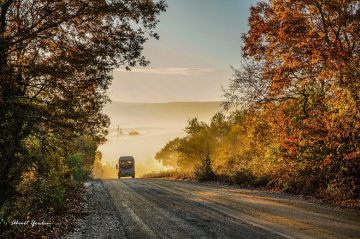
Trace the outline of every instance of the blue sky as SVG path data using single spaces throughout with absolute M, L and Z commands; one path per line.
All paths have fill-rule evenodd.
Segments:
M 167 0 L 169 8 L 159 17 L 160 21 L 156 30 L 160 36 L 160 41 L 151 39 L 145 44 L 144 55 L 152 63 L 145 68 L 137 67 L 130 72 L 126 72 L 122 69 L 114 69 L 114 81 L 109 90 L 110 97 L 113 101 L 130 102 L 144 102 L 148 103 L 184 101 L 221 101 L 221 86 L 227 86 L 229 80 L 232 76 L 231 66 L 238 67 L 241 58 L 242 34 L 248 31 L 248 25 L 247 20 L 250 13 L 249 9 L 251 5 L 255 5 L 257 0 Z

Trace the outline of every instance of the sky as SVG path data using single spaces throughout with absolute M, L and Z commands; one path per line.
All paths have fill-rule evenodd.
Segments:
M 239 68 L 241 58 L 242 33 L 246 33 L 249 29 L 247 21 L 251 5 L 256 5 L 257 0 L 167 0 L 168 7 L 166 12 L 161 13 L 157 27 L 155 31 L 160 34 L 160 40 L 151 39 L 145 43 L 143 54 L 151 63 L 146 67 L 134 67 L 131 72 L 126 72 L 122 67 L 113 71 L 114 80 L 109 89 L 109 95 L 112 101 L 124 102 L 149 103 L 208 101 L 221 101 L 223 93 L 220 86 L 226 87 L 233 73 L 231 67 Z
M 220 86 L 227 86 L 232 75 L 231 66 L 238 68 L 240 64 L 242 40 L 241 35 L 247 32 L 248 28 L 249 7 L 256 4 L 257 0 L 166 0 L 169 6 L 167 10 L 159 16 L 159 21 L 156 31 L 160 36 L 160 40 L 150 39 L 144 46 L 143 55 L 152 63 L 146 67 L 134 67 L 130 73 L 121 68 L 113 70 L 114 80 L 109 89 L 109 95 L 113 102 L 146 103 L 191 102 L 198 102 L 221 101 L 222 92 Z M 184 135 L 183 127 L 187 124 L 186 119 L 201 116 L 206 110 L 205 106 L 191 113 L 190 106 L 182 104 L 177 106 L 142 105 L 138 106 L 130 104 L 129 108 L 115 108 L 120 105 L 115 103 L 106 107 L 105 112 L 110 116 L 112 124 L 109 129 L 108 142 L 98 148 L 103 154 L 103 162 L 115 163 L 119 155 L 131 155 L 135 157 L 137 162 L 137 175 L 142 172 L 160 171 L 161 165 L 154 160 L 155 155 L 169 140 Z M 117 124 L 126 132 L 133 130 L 140 132 L 140 136 L 131 137 L 126 134 L 119 138 L 117 134 Z M 155 107 L 175 107 L 164 111 L 168 116 L 158 120 L 160 110 Z M 151 124 L 151 119 L 157 119 L 153 122 L 161 124 L 163 128 Z M 183 115 L 176 114 L 179 110 Z M 168 120 L 167 125 L 162 121 Z M 211 116 L 217 111 L 213 110 Z M 170 121 L 169 117 L 174 117 Z

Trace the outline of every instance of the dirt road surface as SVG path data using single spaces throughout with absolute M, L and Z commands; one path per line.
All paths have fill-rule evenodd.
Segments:
M 239 189 L 228 186 L 204 183 L 151 179 L 110 179 L 94 182 L 88 186 L 92 191 L 94 199 L 100 201 L 89 205 L 90 212 L 88 217 L 83 219 L 82 228 L 68 238 L 70 238 L 132 238 L 234 238 L 360 238 L 360 214 L 356 211 L 347 211 L 312 203 L 298 197 L 252 190 Z

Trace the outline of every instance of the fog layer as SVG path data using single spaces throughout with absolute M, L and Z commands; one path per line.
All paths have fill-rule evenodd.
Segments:
M 120 156 L 133 156 L 135 159 L 135 164 L 136 178 L 145 173 L 154 171 L 165 170 L 160 163 L 155 160 L 155 155 L 168 141 L 178 137 L 185 136 L 184 128 L 187 126 L 187 120 L 196 117 L 200 120 L 208 122 L 215 113 L 221 110 L 220 102 L 184 102 L 162 103 L 126 103 L 114 102 L 104 107 L 104 113 L 110 117 L 111 121 L 107 138 L 107 142 L 98 148 L 102 153 L 102 164 L 115 168 L 117 161 Z M 103 178 L 116 177 L 116 170 L 107 170 L 108 173 L 102 175 Z

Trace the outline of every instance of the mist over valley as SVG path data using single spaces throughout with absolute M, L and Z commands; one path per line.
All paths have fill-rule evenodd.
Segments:
M 160 163 L 155 160 L 155 155 L 168 141 L 177 137 L 181 137 L 185 136 L 184 128 L 187 126 L 187 120 L 196 117 L 203 122 L 209 122 L 211 118 L 214 114 L 222 109 L 219 102 L 181 102 L 159 103 L 133 103 L 113 102 L 105 106 L 104 113 L 110 117 L 111 123 L 108 130 L 107 142 L 100 146 L 98 150 L 102 152 L 102 165 L 108 164 L 114 167 L 120 156 L 132 155 L 135 159 L 135 168 L 137 177 L 153 171 L 165 170 Z M 112 178 L 116 177 L 116 170 L 102 174 L 102 178 Z

